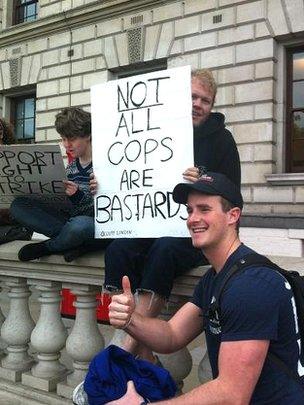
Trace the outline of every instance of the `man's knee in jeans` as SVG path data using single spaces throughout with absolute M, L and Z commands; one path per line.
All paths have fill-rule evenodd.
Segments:
M 24 209 L 28 204 L 28 198 L 26 197 L 20 196 L 22 197 L 16 197 L 12 203 L 11 204 L 10 209 L 10 213 L 13 218 L 17 220 L 23 217 L 24 213 Z
M 70 237 L 83 238 L 89 238 L 93 239 L 94 237 L 94 221 L 92 217 L 84 216 L 76 216 L 71 218 L 70 218 L 65 225 L 65 231 L 68 232 Z
M 137 242 L 138 243 L 136 239 L 120 238 L 118 239 L 114 239 L 109 245 L 106 250 L 106 254 L 125 253 L 123 252 L 127 253 L 135 247 L 136 247 Z
M 177 238 L 171 237 L 162 237 L 155 240 L 151 248 L 149 253 L 152 255 L 156 255 L 159 257 L 166 258 L 169 253 L 170 255 L 170 252 L 175 251 L 177 248 Z
M 116 239 L 111 242 L 106 248 L 105 253 L 105 265 L 106 271 L 116 271 L 117 267 L 124 267 L 135 266 L 137 262 L 138 258 L 138 243 L 136 239 L 120 238 L 122 239 Z
M 158 255 L 160 257 L 165 257 L 169 254 L 175 257 L 183 259 L 184 258 L 195 258 L 195 260 L 203 256 L 202 251 L 193 247 L 192 243 L 191 238 L 162 237 L 155 240 L 148 254 L 154 255 Z

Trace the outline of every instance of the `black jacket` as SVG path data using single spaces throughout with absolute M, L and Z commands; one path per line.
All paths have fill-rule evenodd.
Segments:
M 195 166 L 202 166 L 207 170 L 224 174 L 233 182 L 240 187 L 241 177 L 240 161 L 238 151 L 232 134 L 225 128 L 224 115 L 220 113 L 211 113 L 208 119 L 201 125 L 194 128 L 194 158 Z

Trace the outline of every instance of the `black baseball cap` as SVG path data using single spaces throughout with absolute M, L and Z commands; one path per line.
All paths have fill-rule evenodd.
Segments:
M 205 172 L 195 183 L 180 183 L 176 185 L 173 191 L 173 198 L 175 202 L 186 205 L 189 193 L 194 192 L 192 191 L 200 192 L 204 194 L 215 195 L 221 196 L 232 204 L 236 207 L 243 208 L 243 199 L 239 188 L 227 177 L 224 174 L 212 172 Z

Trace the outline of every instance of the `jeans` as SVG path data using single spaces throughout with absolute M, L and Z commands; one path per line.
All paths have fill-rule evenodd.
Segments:
M 193 247 L 191 238 L 162 237 L 157 239 L 117 239 L 111 242 L 105 252 L 105 288 L 109 290 L 121 289 L 121 280 L 124 275 L 128 276 L 130 280 L 133 292 L 138 289 L 152 291 L 165 298 L 169 298 L 173 285 L 174 279 L 194 267 L 199 265 L 206 264 L 207 261 L 201 250 Z
M 40 197 L 22 197 L 15 198 L 10 209 L 12 217 L 16 219 L 19 223 L 31 230 L 48 236 L 50 239 L 46 241 L 46 245 L 50 252 L 60 252 L 78 247 L 84 243 L 94 240 L 94 218 L 89 216 L 79 216 L 71 217 L 69 214 L 73 207 L 72 203 L 68 200 L 58 202 L 54 202 Z

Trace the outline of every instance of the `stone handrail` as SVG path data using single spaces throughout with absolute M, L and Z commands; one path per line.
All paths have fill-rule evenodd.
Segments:
M 102 252 L 88 254 L 70 263 L 66 263 L 60 255 L 54 255 L 26 263 L 18 261 L 17 252 L 26 242 L 16 241 L 0 246 L 0 275 L 4 292 L 6 292 L 9 300 L 9 309 L 6 317 L 0 312 L 1 338 L 4 348 L 1 359 L 0 376 L 0 390 L 4 390 L 14 395 L 35 399 L 43 403 L 55 405 L 70 403 L 73 390 L 84 378 L 90 362 L 94 355 L 104 347 L 104 338 L 96 320 L 96 294 L 100 293 L 104 277 L 104 261 Z M 198 280 L 207 266 L 191 270 L 188 274 L 176 279 L 167 311 L 161 316 L 169 317 L 181 304 L 189 299 Z M 183 379 L 191 372 L 192 360 L 187 348 L 167 356 L 162 356 L 161 360 L 181 387 Z M 76 297 L 76 314 L 75 321 L 69 334 L 60 314 L 61 288 L 69 288 Z M 35 289 L 38 294 L 39 316 L 36 323 L 32 318 L 30 308 L 32 303 L 31 294 Z M 71 369 L 67 369 L 60 360 L 61 352 L 64 348 L 72 363 Z M 116 343 L 121 337 L 119 332 L 112 338 L 112 343 Z

